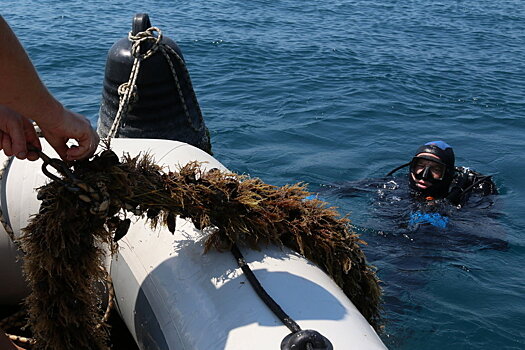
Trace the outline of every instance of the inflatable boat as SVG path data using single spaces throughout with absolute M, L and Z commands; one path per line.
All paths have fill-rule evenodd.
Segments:
M 118 253 L 112 256 L 108 250 L 106 265 L 113 283 L 115 307 L 140 350 L 273 350 L 386 349 L 374 330 L 339 287 L 319 268 L 295 252 L 283 247 L 268 246 L 258 251 L 239 246 L 235 256 L 227 252 L 210 251 L 204 255 L 203 234 L 189 220 L 178 218 L 173 235 L 167 228 L 153 229 L 144 219 L 133 219 L 127 234 L 118 241 Z M 147 14 L 139 14 L 134 17 L 131 35 L 117 42 L 109 51 L 97 131 L 103 138 L 112 135 L 111 148 L 118 156 L 149 154 L 158 165 L 174 170 L 196 160 L 205 169 L 228 170 L 212 156 L 210 140 L 180 49 L 171 39 L 162 36 L 158 28 L 152 27 Z M 28 224 L 31 217 L 39 212 L 40 202 L 37 198 L 37 189 L 49 181 L 41 169 L 42 161 L 29 162 L 7 157 L 0 153 L 0 206 L 3 224 L 0 228 L 0 305 L 18 304 L 29 292 L 20 268 L 23 256 L 13 241 Z M 42 138 L 43 153 L 56 158 L 56 153 Z M 145 39 L 149 40 L 134 51 L 132 46 Z M 119 129 L 121 116 L 127 126 Z M 118 93 L 124 85 L 128 87 L 122 95 Z M 138 91 L 139 100 L 131 96 Z M 134 55 L 143 55 L 139 61 Z M 163 52 L 151 52 L 154 48 Z
M 284 349 L 282 342 L 291 332 L 257 295 L 230 252 L 203 252 L 202 233 L 189 221 L 177 218 L 176 230 L 174 235 L 166 229 L 152 230 L 149 224 L 140 219 L 132 223 L 127 235 L 119 241 L 119 253 L 108 260 L 107 267 L 113 280 L 116 308 L 140 349 L 206 350 L 219 349 Z M 270 246 L 260 251 L 240 247 L 246 261 L 264 289 L 287 314 L 305 330 L 314 330 L 326 338 L 334 349 L 386 349 L 374 330 L 335 283 L 320 269 L 294 252 L 284 248 Z M 2 153 L 0 164 L 4 164 L 0 187 L 0 204 L 4 219 L 12 228 L 15 236 L 19 236 L 31 216 L 38 212 L 40 204 L 35 190 L 49 179 L 40 171 L 41 160 L 33 162 L 8 159 Z M 112 148 L 118 154 L 138 155 L 147 152 L 152 155 L 158 164 L 173 168 L 197 160 L 206 168 L 226 169 L 223 165 L 207 153 L 193 146 L 177 141 L 153 139 L 113 139 Z M 17 258 L 21 256 L 5 228 L 0 227 L 0 305 L 17 303 L 28 293 Z M 56 156 L 52 148 L 42 140 L 45 153 Z

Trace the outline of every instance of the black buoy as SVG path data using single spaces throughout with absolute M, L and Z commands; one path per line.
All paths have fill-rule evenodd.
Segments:
M 177 55 L 167 51 L 171 62 L 175 70 L 178 83 L 174 77 L 168 61 L 162 52 L 158 50 L 150 57 L 141 61 L 136 83 L 136 92 L 137 96 L 123 117 L 116 137 L 169 139 L 185 142 L 201 149 L 211 154 L 211 147 L 210 138 L 188 73 L 186 68 L 181 50 L 173 40 L 163 36 L 159 45 L 165 45 L 175 51 Z M 132 42 L 126 37 L 121 39 L 114 44 L 109 51 L 106 64 L 102 96 L 97 131 L 102 138 L 107 136 L 115 119 L 119 106 L 119 98 L 118 89 L 121 84 L 128 82 L 135 57 L 131 53 Z M 132 35 L 145 31 L 151 27 L 149 16 L 145 14 L 136 14 L 133 20 L 132 29 Z M 141 44 L 141 54 L 146 51 L 154 44 L 148 42 Z
M 282 340 L 281 345 L 281 350 L 333 350 L 333 346 L 329 340 L 318 332 L 314 330 L 300 330 L 300 331 L 292 333 L 288 335 Z

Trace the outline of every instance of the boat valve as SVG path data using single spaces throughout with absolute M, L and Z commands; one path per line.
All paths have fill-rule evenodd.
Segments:
M 333 346 L 329 340 L 318 332 L 314 330 L 300 330 L 300 331 L 292 333 L 288 335 L 282 340 L 281 345 L 281 350 L 333 350 Z

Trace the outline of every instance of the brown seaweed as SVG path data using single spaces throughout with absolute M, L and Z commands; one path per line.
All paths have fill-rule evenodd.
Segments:
M 175 172 L 165 172 L 147 155 L 132 158 L 127 156 L 120 160 L 112 151 L 106 150 L 89 161 L 76 162 L 73 170 L 76 180 L 53 181 L 39 189 L 40 212 L 33 217 L 21 240 L 25 255 L 24 270 L 32 291 L 26 302 L 37 349 L 107 349 L 107 335 L 103 328 L 97 327 L 100 304 L 95 284 L 103 278 L 100 267 L 106 243 L 115 251 L 114 235 L 118 239 L 125 235 L 128 216 L 137 215 L 147 217 L 153 226 L 164 224 L 173 232 L 176 216 L 190 219 L 205 236 L 205 249 L 229 250 L 234 242 L 257 249 L 269 244 L 289 247 L 319 266 L 338 284 L 371 325 L 377 328 L 380 322 L 380 306 L 381 290 L 373 267 L 368 265 L 361 247 L 364 242 L 352 231 L 349 219 L 339 215 L 336 209 L 317 199 L 309 200 L 306 185 L 298 184 L 278 187 L 267 184 L 259 179 L 217 170 L 203 171 L 197 162 L 190 163 Z

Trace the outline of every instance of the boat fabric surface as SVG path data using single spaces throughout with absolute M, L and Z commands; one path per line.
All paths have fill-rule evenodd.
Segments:
M 257 296 L 230 253 L 213 251 L 203 254 L 203 233 L 187 220 L 178 218 L 174 235 L 165 228 L 152 229 L 145 219 L 135 218 L 125 238 L 119 240 L 119 253 L 107 262 L 115 289 L 117 310 L 141 349 L 262 349 L 280 349 L 280 343 L 290 332 Z M 316 266 L 289 249 L 273 246 L 257 251 L 240 246 L 245 258 L 262 285 L 283 310 L 304 329 L 313 329 L 329 339 L 335 349 L 386 349 L 373 329 L 336 284 Z M 5 175 L 1 190 L 2 208 L 8 208 L 9 221 L 16 235 L 27 225 L 30 216 L 38 212 L 39 206 L 35 189 L 48 181 L 40 169 L 41 161 L 31 162 L 14 159 Z M 195 147 L 176 141 L 149 139 L 119 139 L 112 139 L 111 148 L 119 155 L 126 153 L 133 155 L 149 153 L 157 163 L 173 171 L 191 161 L 198 160 L 205 169 L 217 168 L 227 170 L 222 164 L 205 152 Z M 2 227 L 0 233 L 0 278 L 5 282 L 0 290 L 0 304 L 13 303 L 27 293 L 16 258 L 17 250 Z M 56 155 L 49 145 L 43 142 L 44 152 L 52 156 Z

